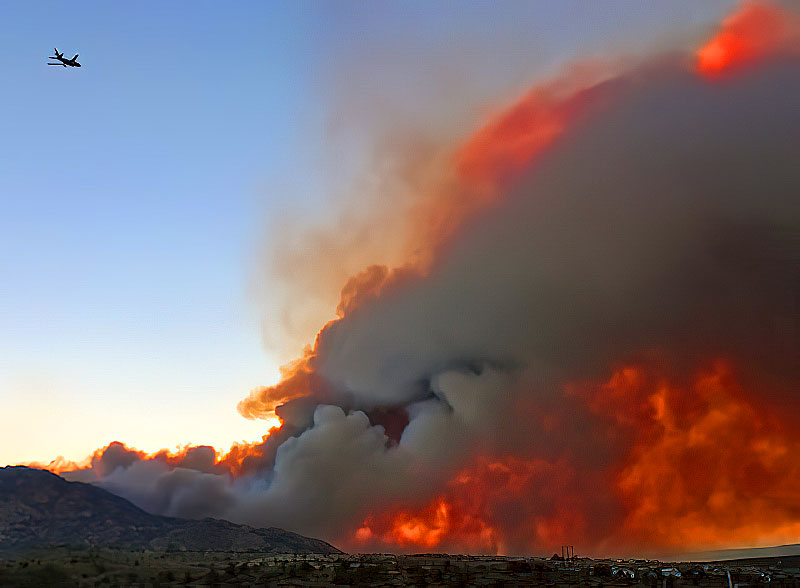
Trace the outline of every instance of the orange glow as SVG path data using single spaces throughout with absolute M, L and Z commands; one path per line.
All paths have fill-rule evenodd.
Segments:
M 459 174 L 469 181 L 485 188 L 505 184 L 526 168 L 593 107 L 599 106 L 603 95 L 599 85 L 607 71 L 595 65 L 585 64 L 574 67 L 564 75 L 546 83 L 534 86 L 517 102 L 492 116 L 487 124 L 469 138 L 457 152 L 456 163 Z
M 441 542 L 442 538 L 450 529 L 450 514 L 451 508 L 441 497 L 431 507 L 420 513 L 414 514 L 407 512 L 399 512 L 394 518 L 389 533 L 394 543 L 402 546 L 413 545 L 428 548 L 436 546 Z
M 779 51 L 788 49 L 792 41 L 797 41 L 799 28 L 797 20 L 776 5 L 764 2 L 751 1 L 743 4 L 740 10 L 723 21 L 720 32 L 696 53 L 698 73 L 708 76 L 716 76 L 725 72 L 749 65 Z
M 236 443 L 227 452 L 222 453 L 210 446 L 191 446 L 181 447 L 175 452 L 164 449 L 152 453 L 148 453 L 129 447 L 123 443 L 117 441 L 97 450 L 90 456 L 79 462 L 70 461 L 59 458 L 47 464 L 37 463 L 25 464 L 59 474 L 90 469 L 98 479 L 109 474 L 118 466 L 126 467 L 138 461 L 154 461 L 162 463 L 172 468 L 181 467 L 194 469 L 209 473 L 226 474 L 236 478 L 256 468 L 265 456 L 264 449 L 271 435 L 280 429 L 274 426 L 260 443 Z
M 673 551 L 770 543 L 794 543 L 800 535 L 800 433 L 777 413 L 750 403 L 748 390 L 737 381 L 731 362 L 717 361 L 687 377 L 665 375 L 657 362 L 620 366 L 605 383 L 582 382 L 566 385 L 563 401 L 568 413 L 577 414 L 582 404 L 603 424 L 594 423 L 609 444 L 621 446 L 616 459 L 599 464 L 566 449 L 561 457 L 536 457 L 537 445 L 519 449 L 521 456 L 479 455 L 457 472 L 433 498 L 423 505 L 396 505 L 381 512 L 372 512 L 343 544 L 377 549 L 488 552 L 550 552 L 567 541 L 595 554 L 628 549 Z M 572 442 L 565 430 L 555 430 L 565 448 Z
M 446 165 L 451 166 L 443 175 L 451 180 L 434 185 L 425 198 L 413 207 L 409 235 L 411 257 L 423 271 L 438 254 L 469 221 L 498 202 L 504 189 L 527 170 L 590 110 L 601 105 L 605 95 L 601 83 L 610 73 L 610 67 L 587 63 L 578 65 L 552 80 L 534 85 L 523 98 L 492 113 L 487 122 L 461 144 L 454 147 Z
M 255 388 L 237 407 L 245 418 L 264 418 L 273 415 L 276 408 L 290 400 L 306 396 L 325 387 L 314 368 L 318 342 L 330 326 L 388 290 L 425 274 L 440 252 L 471 219 L 497 202 L 503 188 L 521 174 L 583 116 L 603 103 L 607 95 L 601 83 L 609 74 L 609 68 L 591 64 L 583 64 L 548 82 L 536 85 L 520 100 L 494 114 L 489 122 L 452 150 L 452 155 L 442 165 L 448 168 L 433 173 L 426 169 L 413 170 L 426 178 L 417 189 L 416 202 L 409 210 L 406 253 L 407 262 L 395 268 L 374 263 L 350 277 L 342 288 L 336 312 L 338 318 L 329 322 L 318 332 L 314 345 L 306 347 L 302 357 L 281 368 L 281 381 L 273 386 Z
M 496 552 L 494 531 L 481 520 L 460 510 L 458 504 L 447 502 L 454 497 L 448 496 L 437 496 L 426 506 L 416 509 L 397 509 L 378 515 L 370 515 L 356 531 L 354 537 L 356 545 L 368 544 L 371 548 L 377 542 L 394 549 L 426 550 L 440 547 L 444 542 L 449 544 L 454 540 L 460 541 L 465 549 L 475 552 Z
M 316 336 L 313 346 L 306 346 L 302 357 L 280 367 L 281 379 L 277 384 L 268 387 L 262 386 L 253 389 L 248 397 L 239 402 L 237 409 L 246 418 L 269 418 L 275 416 L 283 422 L 281 415 L 276 413 L 276 409 L 291 400 L 307 396 L 316 392 L 324 392 L 326 385 L 314 369 L 320 340 L 328 329 L 340 319 L 348 316 L 366 302 L 377 298 L 381 292 L 398 284 L 418 274 L 412 266 L 390 269 L 382 265 L 372 265 L 348 280 L 342 290 L 337 312 L 339 319 L 332 320 L 325 324 Z
M 91 456 L 88 457 L 78 462 L 68 460 L 61 456 L 48 463 L 38 462 L 31 462 L 23 465 L 34 468 L 47 470 L 57 474 L 88 468 L 91 464 Z
M 492 459 L 484 456 L 476 458 L 472 464 L 459 472 L 448 482 L 445 490 L 421 507 L 397 507 L 368 516 L 354 534 L 353 541 L 356 545 L 382 546 L 391 549 L 444 549 L 452 551 L 493 553 L 506 551 L 516 545 L 532 546 L 558 544 L 565 537 L 579 535 L 586 526 L 581 513 L 572 503 L 573 498 L 566 490 L 574 473 L 566 462 L 550 463 L 542 459 L 524 459 L 508 456 Z M 545 511 L 537 508 L 537 499 L 546 500 L 550 508 Z
M 644 366 L 627 366 L 617 370 L 606 384 L 583 392 L 583 396 L 593 411 L 612 420 L 615 428 L 631 436 L 626 456 L 616 467 L 615 488 L 625 512 L 619 539 L 634 543 L 680 548 L 701 548 L 714 545 L 747 545 L 759 540 L 776 543 L 796 541 L 800 532 L 800 434 L 776 412 L 750 403 L 751 394 L 736 380 L 731 362 L 717 361 L 685 383 L 676 383 Z
M 611 78 L 615 66 L 585 61 L 551 80 L 534 85 L 521 99 L 492 113 L 487 122 L 460 144 L 452 147 L 450 157 L 441 162 L 423 161 L 411 166 L 414 194 L 404 222 L 409 226 L 400 232 L 405 263 L 395 268 L 374 264 L 350 277 L 341 290 L 336 313 L 340 320 L 367 302 L 375 299 L 389 287 L 416 276 L 425 275 L 438 255 L 472 219 L 497 203 L 504 191 L 585 117 L 603 107 L 617 87 L 603 82 Z M 712 76 L 749 64 L 780 51 L 796 50 L 800 36 L 799 21 L 777 6 L 766 2 L 752 0 L 743 4 L 739 11 L 725 19 L 715 37 L 696 53 L 696 68 L 699 73 Z M 255 388 L 237 407 L 246 418 L 265 418 L 273 415 L 276 408 L 290 400 L 306 396 L 323 385 L 313 370 L 317 344 L 306 348 L 302 357 L 281 368 L 282 380 L 274 386 Z M 318 331 L 317 340 L 332 323 L 335 319 Z M 335 249 L 337 255 L 346 256 L 347 252 Z
M 316 343 L 314 348 L 307 346 L 302 357 L 286 365 L 280 367 L 281 379 L 276 385 L 267 387 L 260 386 L 252 390 L 248 397 L 239 402 L 237 406 L 238 411 L 246 418 L 268 418 L 275 415 L 275 409 L 290 400 L 307 395 L 312 388 L 317 378 L 313 368 L 313 361 L 316 354 Z
M 795 540 L 800 533 L 800 518 L 797 514 L 800 503 L 800 437 L 794 428 L 764 407 L 758 408 L 748 402 L 748 393 L 736 382 L 729 364 L 720 362 L 698 375 L 686 390 L 662 381 L 644 395 L 650 407 L 649 418 L 644 419 L 638 438 L 618 476 L 618 488 L 627 507 L 625 532 L 657 544 L 681 546 L 689 545 L 700 546 L 727 543 L 746 544 L 756 539 L 778 542 Z

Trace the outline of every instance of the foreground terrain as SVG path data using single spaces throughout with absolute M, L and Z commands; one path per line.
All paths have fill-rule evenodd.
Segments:
M 229 586 L 267 587 L 314 586 L 544 586 L 552 588 L 565 588 L 581 586 L 672 588 L 691 586 L 718 588 L 770 587 L 779 588 L 800 588 L 800 556 L 704 563 L 666 563 L 650 560 L 594 560 L 585 558 L 563 561 L 529 558 L 427 554 L 402 556 L 398 555 L 295 554 L 284 555 L 232 552 L 166 552 L 60 548 L 0 560 L 0 586 L 138 586 Z
M 756 558 L 710 563 L 666 563 L 648 560 L 594 560 L 586 558 L 558 559 L 431 554 L 409 555 L 347 555 L 327 543 L 275 528 L 255 528 L 215 519 L 192 520 L 158 516 L 143 511 L 126 500 L 93 485 L 67 481 L 49 472 L 23 467 L 0 468 L 0 587 L 58 587 L 255 586 L 261 587 L 318 586 L 543 586 L 550 588 L 569 588 L 581 586 L 672 588 L 691 586 L 715 588 L 740 588 L 751 587 L 800 588 L 800 555 L 765 556 L 769 551 L 759 550 Z M 799 546 L 783 546 L 791 551 Z

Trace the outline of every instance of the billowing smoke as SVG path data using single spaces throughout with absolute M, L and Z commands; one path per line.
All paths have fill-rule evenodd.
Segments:
M 372 265 L 345 285 L 337 319 L 324 326 L 304 357 L 286 368 L 281 384 L 254 391 L 239 407 L 245 416 L 260 417 L 275 411 L 284 423 L 261 442 L 221 457 L 204 447 L 176 456 L 148 456 L 115 444 L 97 453 L 90 467 L 68 475 L 94 481 L 152 511 L 179 516 L 217 516 L 258 526 L 274 525 L 328 539 L 347 549 L 545 552 L 567 542 L 593 553 L 645 552 L 764 542 L 797 541 L 800 530 L 800 310 L 800 69 L 790 34 L 764 45 L 733 69 L 717 55 L 713 71 L 689 58 L 673 56 L 571 91 L 565 98 L 534 90 L 456 152 L 460 181 L 448 183 L 443 207 L 424 220 L 442 220 L 449 209 L 458 225 L 444 224 L 446 236 L 432 244 L 424 262 L 394 268 Z

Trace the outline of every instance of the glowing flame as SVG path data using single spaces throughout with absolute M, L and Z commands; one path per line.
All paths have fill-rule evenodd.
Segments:
M 445 491 L 421 507 L 411 508 L 396 507 L 381 513 L 369 515 L 355 533 L 354 540 L 356 544 L 380 545 L 392 549 L 423 549 L 444 548 L 448 550 L 491 553 L 507 552 L 510 543 L 549 546 L 581 532 L 587 526 L 567 489 L 575 471 L 564 461 L 551 463 L 543 459 L 523 459 L 512 456 L 494 457 L 480 456 L 450 480 Z M 547 496 L 548 511 L 531 507 L 529 500 Z M 515 519 L 514 526 L 520 536 L 514 538 L 507 536 L 511 520 L 505 520 L 506 516 Z
M 715 76 L 725 72 L 749 65 L 777 51 L 787 48 L 793 38 L 797 37 L 798 21 L 774 4 L 751 1 L 742 5 L 740 10 L 723 21 L 721 29 L 711 41 L 696 52 L 698 73 L 708 76 Z
M 618 368 L 605 383 L 575 383 L 567 385 L 564 402 L 570 404 L 566 414 L 574 413 L 580 403 L 608 421 L 608 442 L 622 444 L 622 457 L 592 472 L 579 456 L 567 451 L 555 459 L 535 456 L 538 447 L 530 446 L 528 456 L 477 455 L 448 482 L 445 489 L 423 506 L 397 506 L 369 515 L 344 544 L 399 550 L 464 550 L 472 552 L 510 552 L 537 549 L 544 553 L 565 542 L 578 543 L 598 553 L 607 542 L 616 550 L 645 545 L 666 550 L 750 543 L 754 538 L 773 543 L 795 541 L 800 533 L 800 435 L 776 414 L 749 404 L 747 391 L 736 381 L 731 363 L 720 361 L 699 371 L 684 384 L 660 373 L 653 365 L 628 365 Z
M 776 541 L 794 540 L 800 532 L 800 521 L 796 516 L 800 486 L 800 460 L 797 453 L 800 443 L 797 433 L 766 407 L 757 408 L 748 402 L 750 395 L 735 379 L 733 369 L 728 362 L 717 362 L 713 367 L 698 374 L 687 390 L 663 381 L 653 383 L 653 388 L 646 392 L 641 388 L 642 374 L 608 383 L 604 390 L 629 397 L 638 388 L 638 404 L 642 414 L 649 413 L 639 425 L 638 438 L 618 476 L 617 485 L 627 509 L 625 528 L 628 533 L 662 545 L 712 545 L 727 542 L 749 542 L 754 537 Z M 657 517 L 659 525 L 651 524 Z

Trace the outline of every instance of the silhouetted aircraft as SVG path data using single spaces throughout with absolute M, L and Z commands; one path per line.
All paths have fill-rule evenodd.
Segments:
M 62 66 L 65 67 L 69 66 L 74 67 L 81 67 L 81 64 L 76 61 L 79 54 L 75 54 L 75 55 L 72 59 L 68 59 L 64 58 L 63 53 L 59 53 L 56 47 L 55 51 L 55 55 L 47 58 L 52 59 L 56 59 L 61 63 L 48 63 L 48 65 Z

